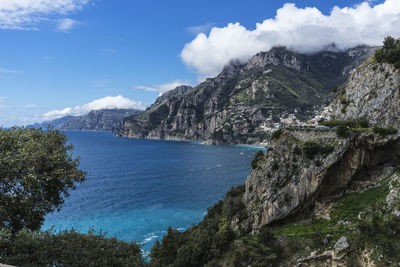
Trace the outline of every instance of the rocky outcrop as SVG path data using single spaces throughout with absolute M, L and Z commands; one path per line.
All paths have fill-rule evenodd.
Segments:
M 246 182 L 246 191 L 244 197 L 244 202 L 251 215 L 246 227 L 254 231 L 274 222 L 284 219 L 318 203 L 323 203 L 342 196 L 351 182 L 367 179 L 369 174 L 376 170 L 380 169 L 383 164 L 391 164 L 395 166 L 400 162 L 400 138 L 396 135 L 383 137 L 377 134 L 371 133 L 356 134 L 344 140 L 337 137 L 327 137 L 323 132 L 319 138 L 316 134 L 314 139 L 304 142 L 294 136 L 300 136 L 287 131 L 277 141 L 273 142 L 263 159 L 259 161 L 258 168 L 252 171 Z M 315 152 L 308 152 L 311 143 Z M 314 153 L 313 157 L 308 153 Z
M 382 63 L 384 64 L 375 63 L 372 59 L 369 63 L 358 69 L 354 72 L 347 85 L 341 89 L 331 106 L 331 119 L 368 119 L 372 125 L 385 127 L 392 126 L 400 130 L 400 110 L 399 106 L 400 100 L 400 71 L 390 64 Z
M 389 187 L 390 191 L 386 198 L 386 203 L 391 212 L 394 216 L 400 217 L 400 178 L 398 174 L 394 174 L 389 184 Z
M 183 86 L 179 86 L 172 90 L 166 92 L 159 96 L 151 106 L 146 109 L 146 110 L 150 110 L 166 102 L 171 98 L 176 96 L 183 95 L 191 89 L 193 88 L 191 86 L 181 85 Z
M 135 138 L 186 140 L 196 140 L 214 143 L 248 144 L 261 142 L 268 138 L 268 132 L 264 131 L 264 126 L 271 126 L 282 118 L 290 114 L 295 114 L 298 118 L 306 119 L 312 116 L 316 110 L 329 103 L 333 97 L 332 88 L 343 84 L 347 79 L 351 69 L 364 60 L 372 53 L 373 48 L 367 47 L 359 47 L 343 52 L 326 51 L 311 55 L 298 54 L 279 47 L 266 52 L 260 53 L 251 58 L 247 64 L 242 64 L 236 60 L 230 62 L 217 77 L 209 79 L 183 94 L 171 94 L 167 100 L 159 101 L 143 114 L 132 119 L 126 120 L 119 134 L 121 136 Z
M 369 181 L 368 185 L 381 176 L 376 174 L 383 171 L 384 166 L 398 166 L 400 162 L 400 134 L 383 135 L 369 131 L 362 133 L 354 133 L 348 138 L 339 138 L 333 131 L 285 131 L 270 147 L 246 181 L 246 191 L 244 195 L 244 202 L 251 216 L 246 222 L 246 227 L 254 231 L 299 213 L 307 207 L 312 207 L 339 197 L 347 190 L 356 190 L 360 185 Z M 331 105 L 331 118 L 338 119 L 368 119 L 373 126 L 390 127 L 388 126 L 400 127 L 400 73 L 393 66 L 385 64 L 369 63 L 359 67 Z M 388 203 L 396 202 L 398 198 L 398 193 L 395 188 L 388 196 Z M 345 103 L 347 110 L 342 110 Z M 339 99 L 345 97 L 347 102 Z M 399 211 L 394 209 L 394 213 Z

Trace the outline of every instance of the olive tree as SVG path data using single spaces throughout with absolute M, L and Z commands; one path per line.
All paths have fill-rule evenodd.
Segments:
M 9 228 L 13 233 L 25 228 L 32 230 L 38 230 L 42 224 L 46 214 L 60 208 L 71 189 L 75 189 L 75 182 L 83 182 L 87 174 L 79 169 L 79 159 L 72 156 L 73 147 L 67 143 L 67 138 L 65 134 L 53 129 L 32 129 L 15 127 L 10 129 L 0 129 L 0 228 Z

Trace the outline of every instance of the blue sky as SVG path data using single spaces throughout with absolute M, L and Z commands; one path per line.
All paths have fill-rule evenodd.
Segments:
M 194 85 L 206 77 L 215 75 L 231 56 L 244 61 L 255 51 L 279 44 L 266 37 L 246 45 L 247 39 L 256 38 L 256 24 L 275 17 L 278 9 L 282 8 L 287 1 L 250 0 L 208 1 L 149 0 L 145 1 L 123 0 L 59 0 L 60 6 L 52 6 L 45 3 L 49 0 L 5 0 L 0 2 L 0 126 L 21 125 L 68 113 L 79 114 L 86 112 L 89 108 L 118 106 L 118 104 L 140 108 L 152 103 L 159 94 L 181 83 Z M 291 2 L 297 7 L 287 5 L 282 12 L 290 18 L 292 12 L 299 15 L 305 7 L 315 7 L 328 17 L 334 6 L 355 8 L 361 1 L 304 0 Z M 309 52 L 324 45 L 322 41 L 308 42 L 306 33 L 286 43 L 286 36 L 273 38 L 300 51 Z M 388 32 L 393 32 L 391 25 L 382 30 L 382 35 L 375 38 L 363 35 L 353 42 L 341 40 L 343 48 L 358 42 L 376 43 Z M 245 39 L 242 46 L 233 40 L 229 43 L 231 34 Z M 311 9 L 300 16 L 307 18 L 320 16 Z M 383 1 L 369 1 L 371 10 Z M 400 12 L 393 14 L 393 22 L 397 23 Z M 347 33 L 340 33 L 334 38 L 341 39 Z M 212 38 L 209 32 L 212 27 L 216 28 Z M 339 19 L 331 19 L 330 25 L 334 25 Z M 276 23 L 279 30 L 286 26 Z M 34 9 L 30 2 L 38 4 Z M 293 28 L 287 35 L 293 36 Z

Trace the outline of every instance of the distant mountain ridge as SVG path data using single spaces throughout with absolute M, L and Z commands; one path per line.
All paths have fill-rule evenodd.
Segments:
M 107 131 L 109 132 L 116 131 L 122 120 L 126 117 L 130 117 L 135 116 L 141 113 L 142 111 L 134 109 L 104 109 L 100 110 L 91 110 L 88 114 L 80 116 L 70 116 L 70 115 L 57 119 L 40 123 L 33 124 L 27 127 L 36 127 L 34 128 L 42 127 L 44 128 L 50 125 L 52 127 L 56 129 L 63 130 L 94 131 Z
M 191 89 L 193 88 L 191 86 L 183 85 L 181 86 L 179 86 L 172 90 L 166 92 L 161 95 L 155 100 L 153 104 L 146 109 L 146 110 L 150 110 L 155 107 L 167 101 L 171 98 L 179 95 L 183 95 Z
M 230 62 L 217 77 L 207 79 L 195 87 L 180 94 L 165 95 L 161 101 L 157 101 L 145 112 L 136 117 L 125 119 L 119 132 L 120 136 L 135 138 L 206 141 L 210 143 L 249 144 L 261 142 L 267 138 L 269 134 L 262 128 L 267 124 L 272 125 L 289 114 L 294 114 L 299 118 L 305 120 L 312 117 L 317 111 L 332 100 L 334 96 L 333 88 L 344 84 L 350 75 L 351 71 L 373 54 L 375 47 L 360 46 L 344 51 L 324 51 L 310 55 L 293 52 L 281 47 L 276 47 L 267 52 L 261 52 L 252 57 L 245 65 L 236 60 Z

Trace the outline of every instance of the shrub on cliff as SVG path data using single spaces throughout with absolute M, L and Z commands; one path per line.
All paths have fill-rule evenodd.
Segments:
M 263 151 L 257 151 L 257 152 L 254 157 L 251 163 L 251 165 L 252 169 L 256 169 L 258 167 L 258 163 L 262 158 L 264 154 Z
M 400 68 L 400 39 L 396 39 L 390 36 L 389 36 L 385 38 L 383 46 L 375 52 L 375 58 L 378 62 L 382 63 L 383 62 L 393 64 L 396 68 Z
M 274 131 L 271 136 L 271 140 L 273 140 L 277 139 L 282 135 L 283 131 L 282 129 L 278 129 Z
M 307 158 L 310 159 L 314 159 L 315 156 L 319 154 L 326 156 L 331 153 L 332 153 L 334 149 L 332 146 L 328 145 L 322 145 L 317 143 L 313 141 L 308 141 L 303 144 L 303 151 Z
M 348 127 L 346 126 L 338 126 L 336 130 L 336 134 L 341 138 L 345 138 L 349 137 L 351 132 L 350 131 Z
M 373 127 L 373 132 L 377 133 L 378 134 L 383 136 L 396 134 L 398 131 L 398 130 L 392 127 L 386 127 L 388 128 L 382 127 Z
M 358 120 L 334 120 L 324 121 L 319 124 L 329 127 L 339 127 L 341 126 L 353 128 L 368 128 L 370 123 L 369 122 L 369 121 L 365 119 L 362 119 Z

